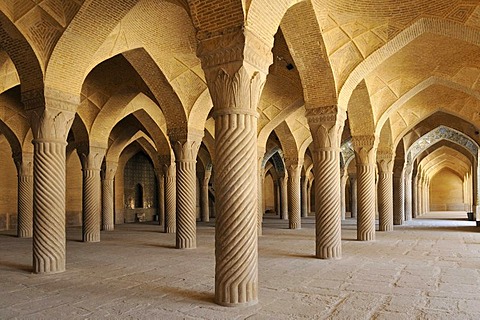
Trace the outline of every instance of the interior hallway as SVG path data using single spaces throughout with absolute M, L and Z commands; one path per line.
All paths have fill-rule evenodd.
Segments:
M 288 230 L 288 222 L 267 215 L 264 220 L 264 234 L 259 240 L 259 305 L 242 308 L 224 308 L 213 303 L 214 287 L 214 233 L 213 222 L 198 224 L 197 250 L 174 250 L 175 234 L 161 233 L 158 225 L 146 224 L 119 224 L 113 232 L 102 232 L 102 241 L 98 243 L 81 243 L 81 228 L 69 228 L 67 232 L 67 270 L 59 275 L 31 274 L 31 239 L 15 238 L 13 232 L 1 232 L 0 237 L 0 318 L 41 319 L 237 319 L 348 319 L 480 319 L 480 234 L 462 212 L 448 215 L 449 220 L 439 220 L 446 213 L 432 213 L 396 227 L 394 232 L 377 232 L 377 241 L 367 242 L 356 241 L 355 220 L 348 219 L 342 223 L 342 238 L 343 258 L 338 261 L 315 259 L 314 217 L 303 218 L 303 230 Z

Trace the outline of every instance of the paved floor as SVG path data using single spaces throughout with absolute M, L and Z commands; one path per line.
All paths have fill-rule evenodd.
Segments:
M 213 304 L 214 268 L 214 224 L 198 224 L 198 250 L 177 250 L 173 248 L 175 235 L 159 233 L 157 225 L 141 224 L 120 225 L 114 232 L 102 233 L 102 242 L 93 244 L 82 243 L 80 228 L 69 229 L 67 247 L 67 272 L 48 276 L 31 274 L 31 239 L 19 239 L 6 232 L 0 233 L 0 319 L 251 319 L 480 319 L 480 228 L 465 220 L 465 214 L 435 213 L 396 228 L 394 232 L 377 233 L 377 240 L 369 243 L 355 241 L 355 220 L 346 220 L 342 228 L 343 260 L 327 261 L 313 258 L 314 248 L 313 218 L 304 218 L 302 230 L 287 230 L 287 222 L 266 216 L 264 233 L 259 242 L 259 272 L 260 304 L 244 308 L 227 308 Z

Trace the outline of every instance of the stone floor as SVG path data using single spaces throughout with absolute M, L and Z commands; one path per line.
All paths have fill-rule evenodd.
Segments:
M 480 319 L 480 229 L 465 219 L 465 213 L 459 214 L 433 213 L 421 219 L 417 219 L 388 233 L 377 233 L 377 240 L 372 242 L 356 242 L 355 221 L 351 219 L 343 222 L 343 260 L 326 261 L 314 258 L 314 218 L 304 218 L 302 230 L 287 230 L 287 223 L 271 216 L 265 218 L 264 236 L 259 240 L 259 272 L 260 302 L 256 306 L 241 308 L 220 307 L 213 303 L 214 281 L 214 224 L 198 224 L 198 250 L 174 250 L 175 235 L 159 233 L 159 227 L 151 224 L 118 225 L 115 231 L 102 233 L 102 242 L 91 244 L 80 242 L 82 232 L 77 228 L 67 230 L 67 271 L 61 274 L 37 275 L 31 273 L 31 239 L 19 239 L 7 232 L 0 233 L 0 319 L 271 319 Z

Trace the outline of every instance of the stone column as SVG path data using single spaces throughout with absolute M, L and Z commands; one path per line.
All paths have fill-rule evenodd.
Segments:
M 52 107 L 29 110 L 32 125 L 34 152 L 34 183 L 33 206 L 33 272 L 38 273 L 53 273 L 65 271 L 66 255 L 65 212 L 65 197 L 66 185 L 65 181 L 66 163 L 66 139 L 74 118 L 75 109 L 78 105 L 80 99 L 59 93 L 55 93 L 55 99 L 46 98 L 47 105 L 52 105 Z M 25 100 L 26 109 L 31 108 Z M 63 98 L 71 100 L 64 103 Z M 57 107 L 62 109 L 53 108 Z
M 303 165 L 303 159 L 295 159 L 297 160 L 287 161 L 288 179 L 288 209 L 289 229 L 301 229 L 301 215 L 300 194 L 300 190 L 301 186 L 300 182 L 302 165 Z
M 412 193 L 412 218 L 416 218 L 418 215 L 418 186 L 417 175 L 416 173 L 411 183 Z
M 280 189 L 281 197 L 280 195 L 281 201 L 281 219 L 286 220 L 288 220 L 288 175 L 285 171 L 283 177 L 280 178 Z
M 351 191 L 351 217 L 353 218 L 357 218 L 357 178 L 356 173 L 352 174 L 349 174 L 350 183 Z
M 18 204 L 17 211 L 18 209 L 17 228 L 17 236 L 21 238 L 31 238 L 33 234 L 33 186 L 34 182 L 33 173 L 33 154 L 31 153 L 24 152 L 14 156 L 14 160 L 17 168 L 18 186 Z
M 301 185 L 302 185 L 301 200 L 301 216 L 304 217 L 308 217 L 308 179 L 306 176 L 302 176 Z
M 165 233 L 176 233 L 176 166 L 174 162 L 168 165 L 164 165 L 165 183 L 165 221 L 164 225 Z
M 102 186 L 102 230 L 106 231 L 110 231 L 114 230 L 114 179 L 118 163 L 110 161 L 106 161 L 106 165 L 105 170 L 103 175 Z
M 392 231 L 393 229 L 393 174 L 394 156 L 393 151 L 382 151 L 384 150 L 378 152 L 377 157 L 379 173 L 378 191 L 379 217 L 379 231 Z
M 264 196 L 263 194 L 264 184 L 265 169 L 263 166 L 263 162 L 265 151 L 263 148 L 257 147 L 257 161 L 258 175 L 257 180 L 258 184 L 257 188 L 258 192 L 258 202 L 257 209 L 258 207 L 257 224 L 257 235 L 260 236 L 263 234 L 262 228 L 264 209 L 264 204 L 263 200 Z
M 173 148 L 175 153 L 177 174 L 177 182 L 176 186 L 177 192 L 176 206 L 177 210 L 176 241 L 176 249 L 189 249 L 196 248 L 196 159 L 201 140 L 201 136 L 197 135 L 182 140 L 173 138 Z
M 316 228 L 316 257 L 322 259 L 341 258 L 341 211 L 340 186 L 340 145 L 344 124 L 346 117 L 345 111 L 338 109 L 337 106 L 328 106 L 307 110 L 307 117 L 313 139 L 313 157 L 315 181 L 315 206 Z
M 411 167 L 407 167 L 405 170 L 404 180 L 405 186 L 405 221 L 406 221 L 412 220 L 412 178 Z
M 405 198 L 404 185 L 404 181 L 402 173 L 402 165 L 394 168 L 394 183 L 393 187 L 394 191 L 394 222 L 393 220 L 394 225 L 402 225 L 404 221 L 405 212 L 404 207 L 405 209 Z
M 210 215 L 209 208 L 209 196 L 208 194 L 209 190 L 208 188 L 211 175 L 211 167 L 204 172 L 204 176 L 202 182 L 202 186 L 201 193 L 202 197 L 201 202 L 201 213 L 202 215 L 201 220 L 204 222 L 209 222 Z
M 357 239 L 361 241 L 368 241 L 375 240 L 375 217 L 376 189 L 375 185 L 376 163 L 376 152 L 378 141 L 377 137 L 373 136 L 358 136 L 352 137 L 353 144 L 355 148 L 355 153 L 357 169 L 357 199 L 358 203 L 357 222 Z
M 164 226 L 165 222 L 165 178 L 163 170 L 163 165 L 160 165 L 160 168 L 156 169 L 157 173 L 158 189 L 158 223 L 160 226 Z
M 314 181 L 309 179 L 307 186 L 307 212 L 308 212 L 307 216 L 309 216 L 312 211 L 311 208 L 312 208 L 311 203 L 311 194 L 312 182 Z
M 281 216 L 281 212 L 280 193 L 280 179 L 276 179 L 275 181 L 274 179 L 274 200 L 275 210 L 275 214 Z
M 340 185 L 341 208 L 341 220 L 345 220 L 346 218 L 346 198 L 345 191 L 347 179 L 348 177 L 346 168 L 342 168 L 341 172 Z
M 105 153 L 105 148 L 90 146 L 89 148 L 87 145 L 83 151 L 82 148 L 78 149 L 82 165 L 83 181 L 82 206 L 83 213 L 82 218 L 83 222 L 82 227 L 82 238 L 83 242 L 100 242 L 100 228 L 101 192 L 101 179 L 100 174 L 101 166 Z
M 259 100 L 269 67 L 273 60 L 271 44 L 264 43 L 261 39 L 255 36 L 246 28 L 239 31 L 229 32 L 224 35 L 201 41 L 197 50 L 202 62 L 214 106 L 215 130 L 216 170 L 215 181 L 217 218 L 215 232 L 216 247 L 215 292 L 215 299 L 218 304 L 229 306 L 250 305 L 258 303 L 258 281 L 257 234 L 258 212 L 257 109 Z

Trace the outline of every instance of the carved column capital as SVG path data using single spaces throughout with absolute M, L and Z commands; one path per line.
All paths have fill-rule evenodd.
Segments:
M 352 136 L 352 140 L 354 148 L 357 165 L 375 164 L 376 158 L 376 154 L 378 143 L 378 137 L 374 135 L 363 135 L 361 136 Z
M 83 170 L 100 170 L 106 151 L 106 149 L 101 147 L 95 147 L 91 146 L 86 150 L 81 151 L 81 149 L 79 150 L 82 167 Z
M 53 142 L 61 142 L 66 143 L 67 136 L 74 119 L 75 114 L 73 111 L 48 108 L 38 108 L 28 111 L 32 126 L 32 132 L 35 140 L 43 140 Z
M 376 159 L 378 163 L 379 171 L 384 173 L 389 172 L 393 172 L 394 163 L 394 159 L 395 155 L 392 150 L 378 150 L 377 153 Z
M 203 68 L 207 74 L 212 70 L 225 67 L 229 68 L 238 69 L 242 64 L 247 63 L 256 69 L 261 70 L 264 74 L 268 74 L 268 67 L 272 64 L 273 60 L 272 48 L 271 44 L 265 43 L 246 28 L 236 28 L 219 35 L 208 35 L 200 31 L 197 35 L 198 42 L 197 51 L 197 56 L 201 59 Z
M 115 176 L 118 165 L 118 162 L 110 161 L 106 161 L 106 163 L 104 173 L 104 179 L 107 180 L 113 180 Z
M 33 153 L 29 152 L 24 152 L 17 154 L 13 155 L 14 162 L 16 166 L 17 170 L 18 176 L 33 176 Z
M 317 150 L 340 150 L 340 142 L 346 117 L 346 113 L 335 105 L 327 106 L 311 108 L 307 109 L 306 116 L 309 124 L 313 139 L 314 147 Z

